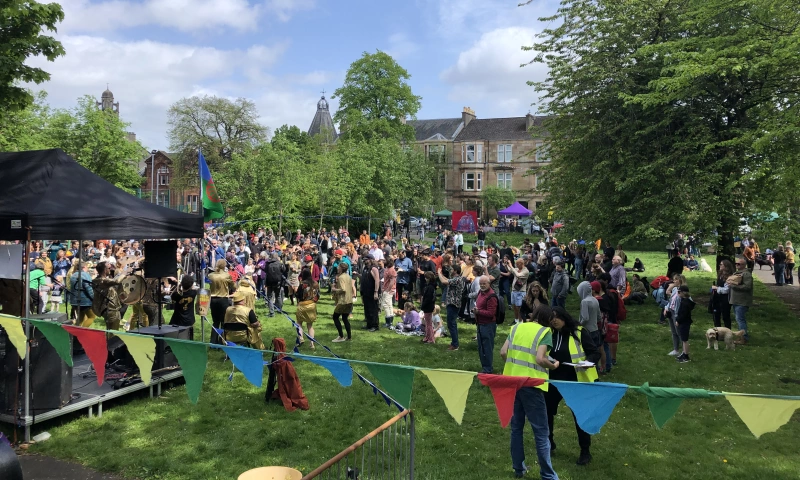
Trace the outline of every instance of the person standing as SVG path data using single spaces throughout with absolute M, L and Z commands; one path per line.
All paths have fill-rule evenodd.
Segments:
M 302 327 L 306 326 L 306 331 L 311 338 L 315 338 L 315 333 L 313 325 L 317 318 L 317 303 L 320 295 L 318 283 L 312 279 L 311 270 L 307 268 L 302 270 L 300 277 L 301 281 L 296 291 L 298 303 L 296 313 L 297 323 L 301 326 L 299 337 L 300 344 L 304 343 Z M 314 342 L 310 342 L 310 347 L 313 351 L 315 348 Z
M 374 257 L 368 254 L 364 258 L 364 268 L 361 277 L 361 292 L 364 309 L 364 314 L 366 323 L 365 327 L 368 331 L 373 332 L 377 331 L 379 327 L 378 318 L 378 304 L 381 286 L 378 268 L 376 267 Z
M 459 350 L 458 327 L 457 322 L 462 305 L 466 297 L 465 292 L 468 286 L 467 279 L 462 274 L 462 270 L 460 265 L 456 263 L 452 268 L 450 278 L 445 278 L 441 271 L 438 272 L 439 279 L 442 284 L 447 286 L 447 294 L 445 299 L 447 324 L 449 335 L 451 339 L 451 343 L 447 350 L 452 351 Z
M 776 286 L 785 286 L 785 277 L 784 277 L 786 266 L 786 255 L 784 251 L 784 247 L 782 245 L 778 245 L 774 254 L 773 255 L 774 275 L 776 282 Z
M 237 291 L 232 296 L 233 305 L 227 307 L 222 326 L 223 328 L 225 342 L 232 342 L 241 345 L 260 350 L 264 350 L 265 346 L 261 337 L 261 326 L 253 309 L 250 308 L 245 305 L 245 293 Z M 233 325 L 242 325 L 239 327 L 233 327 Z
M 569 277 L 564 270 L 561 259 L 554 260 L 555 269 L 553 273 L 553 277 L 551 283 L 551 306 L 555 307 L 558 306 L 565 308 L 566 298 L 569 292 Z
M 550 329 L 542 324 L 548 324 L 553 312 L 548 307 L 538 309 L 536 321 L 525 319 L 512 327 L 511 331 L 501 350 L 501 356 L 505 361 L 503 375 L 541 379 L 546 382 L 536 387 L 522 387 L 516 392 L 511 423 L 511 448 L 512 466 L 517 478 L 523 477 L 528 468 L 525 463 L 523 435 L 526 417 L 533 430 L 541 479 L 546 480 L 558 480 L 558 476 L 554 470 L 551 462 L 550 433 L 545 395 L 548 390 L 549 371 L 558 369 L 560 365 L 559 361 L 551 362 L 548 358 L 548 351 L 552 346 L 552 335 Z
M 73 262 L 74 273 L 69 275 L 68 286 L 70 304 L 77 315 L 76 325 L 84 327 L 90 327 L 96 317 L 92 309 L 92 301 L 94 297 L 94 290 L 92 286 L 92 280 L 88 270 L 87 263 L 76 256 Z
M 99 262 L 95 268 L 98 275 L 92 282 L 94 291 L 93 308 L 95 314 L 104 318 L 107 330 L 119 330 L 121 319 L 121 314 L 122 304 L 118 295 L 118 287 L 122 287 L 120 283 L 109 277 L 109 270 L 108 265 L 104 262 Z
M 512 266 L 510 259 L 507 263 L 507 267 L 511 271 L 513 279 L 511 283 L 511 301 L 515 315 L 515 322 L 519 322 L 521 318 L 521 308 L 526 296 L 526 287 L 529 275 L 529 271 L 525 266 L 525 262 L 523 258 L 516 259 L 516 268 Z
M 399 256 L 394 263 L 397 276 L 396 284 L 397 296 L 397 305 L 399 306 L 404 304 L 402 297 L 403 290 L 411 293 L 413 289 L 412 286 L 411 276 L 414 269 L 412 260 L 407 255 L 406 250 L 401 249 L 398 254 Z
M 495 294 L 500 295 L 500 288 L 501 270 L 499 267 L 499 256 L 495 253 L 496 254 L 489 255 L 487 261 L 486 273 L 490 278 L 490 282 L 491 287 Z
M 752 273 L 746 268 L 747 264 L 746 260 L 742 257 L 736 258 L 736 273 L 727 278 L 726 283 L 729 287 L 729 302 L 733 307 L 735 317 L 739 329 L 744 331 L 744 338 L 734 342 L 741 345 L 746 345 L 749 341 L 749 334 L 746 319 L 746 315 L 753 301 L 753 284 Z
M 746 268 L 752 272 L 755 264 L 756 253 L 755 246 L 756 246 L 755 242 L 751 239 L 747 246 L 743 250 L 743 256 L 746 262 Z
M 277 252 L 274 252 L 266 263 L 265 268 L 265 278 L 264 282 L 266 298 L 269 308 L 269 316 L 272 317 L 275 309 L 282 310 L 283 300 L 282 284 L 284 279 L 285 267 L 280 260 Z
M 791 241 L 787 241 L 785 246 L 786 262 L 786 267 L 785 276 L 787 285 L 794 285 L 793 271 L 795 264 L 795 254 L 793 246 Z
M 731 328 L 731 306 L 729 302 L 729 287 L 726 283 L 727 278 L 734 273 L 734 266 L 729 260 L 723 259 L 720 263 L 716 282 L 712 287 L 712 296 L 713 322 L 715 327 L 719 327 L 723 326 L 729 329 Z
M 454 237 L 454 244 L 456 248 L 456 254 L 461 254 L 463 251 L 463 247 L 464 243 L 463 234 L 460 232 L 456 232 L 455 236 Z
M 432 321 L 432 315 L 436 305 L 436 275 L 432 272 L 429 271 L 425 273 L 425 287 L 422 298 L 421 307 L 423 312 L 424 326 L 424 337 L 422 343 L 435 344 L 435 339 Z
M 218 259 L 215 265 L 215 271 L 207 276 L 210 283 L 210 305 L 209 307 L 212 318 L 212 323 L 214 327 L 211 337 L 211 343 L 221 343 L 217 330 L 221 329 L 225 320 L 226 311 L 230 305 L 230 300 L 229 296 L 235 291 L 235 285 L 230 275 L 226 270 L 226 259 Z M 154 320 L 150 318 L 150 324 L 154 324 Z
M 383 277 L 380 298 L 380 308 L 384 313 L 386 328 L 393 328 L 393 323 L 394 311 L 393 304 L 396 294 L 398 275 L 395 269 L 395 258 L 391 255 L 380 261 L 383 266 Z
M 598 375 L 595 368 L 586 368 L 564 365 L 564 363 L 578 363 L 585 361 L 597 364 L 600 358 L 600 353 L 589 332 L 577 323 L 564 308 L 555 306 L 550 324 L 552 331 L 552 342 L 553 346 L 550 352 L 550 356 L 559 362 L 559 367 L 550 373 L 550 378 L 554 380 L 591 383 L 597 381 Z M 563 397 L 555 386 L 551 385 L 545 395 L 547 410 L 549 430 L 550 448 L 551 453 L 557 448 L 554 439 L 554 420 L 559 405 Z M 580 465 L 586 465 L 591 462 L 592 456 L 590 452 L 591 436 L 580 428 L 573 413 L 580 451 L 580 455 L 575 464 Z
M 195 313 L 195 302 L 197 295 L 197 291 L 194 287 L 195 279 L 191 274 L 183 276 L 179 285 L 172 294 L 171 297 L 174 305 L 174 309 L 169 324 L 179 326 L 190 326 L 190 339 L 194 339 L 193 332 L 193 326 L 196 320 Z
M 627 281 L 626 273 L 623 265 L 624 263 L 623 258 L 616 254 L 612 259 L 612 267 L 609 273 L 611 278 L 608 286 L 620 292 L 625 292 Z
M 483 275 L 478 279 L 480 292 L 478 294 L 476 300 L 475 315 L 477 326 L 477 334 L 478 350 L 483 373 L 493 374 L 493 351 L 497 325 L 496 322 L 496 315 L 498 300 L 497 294 L 490 288 L 491 278 L 487 275 Z
M 353 290 L 352 279 L 348 273 L 348 264 L 343 262 L 338 264 L 338 270 L 332 290 L 335 302 L 334 312 L 332 317 L 339 336 L 331 341 L 335 343 L 350 341 L 352 337 L 351 328 L 349 317 L 352 312 L 353 302 Z M 345 339 L 342 329 L 342 325 L 340 322 L 340 316 L 346 330 L 347 336 Z

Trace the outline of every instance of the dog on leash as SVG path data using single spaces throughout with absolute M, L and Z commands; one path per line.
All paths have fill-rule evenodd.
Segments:
M 707 349 L 709 349 L 713 346 L 714 350 L 718 350 L 718 343 L 721 339 L 725 343 L 726 349 L 735 350 L 734 337 L 743 338 L 744 330 L 733 331 L 728 328 L 722 327 L 709 328 L 706 332 L 707 344 Z

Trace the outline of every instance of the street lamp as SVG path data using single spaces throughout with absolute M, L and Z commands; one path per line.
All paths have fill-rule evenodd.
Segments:
M 155 181 L 155 174 L 154 176 L 155 170 L 154 157 L 157 152 L 155 149 L 151 151 L 151 190 L 150 195 L 151 199 L 151 203 L 153 203 L 153 189 Z

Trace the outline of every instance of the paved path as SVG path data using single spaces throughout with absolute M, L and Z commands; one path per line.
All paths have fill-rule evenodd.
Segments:
M 67 462 L 46 456 L 38 455 L 20 455 L 19 459 L 22 467 L 24 479 L 29 480 L 122 480 L 122 478 L 114 475 L 100 473 L 86 468 L 78 464 Z
M 794 271 L 794 285 L 777 286 L 775 283 L 775 278 L 772 271 L 767 267 L 763 267 L 760 271 L 757 265 L 753 271 L 753 275 L 757 278 L 773 293 L 779 298 L 796 314 L 800 317 L 800 279 L 797 274 L 797 270 Z

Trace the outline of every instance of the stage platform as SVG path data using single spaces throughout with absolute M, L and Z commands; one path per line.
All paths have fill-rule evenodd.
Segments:
M 28 426 L 46 421 L 67 414 L 85 409 L 89 417 L 97 416 L 101 418 L 103 411 L 103 403 L 147 388 L 151 397 L 160 395 L 163 383 L 182 378 L 182 370 L 178 367 L 165 368 L 157 371 L 153 371 L 150 384 L 144 384 L 137 374 L 131 377 L 123 377 L 123 371 L 115 369 L 113 364 L 106 368 L 106 380 L 99 386 L 90 361 L 86 355 L 82 353 L 74 355 L 73 360 L 72 389 L 71 401 L 60 408 L 50 410 L 26 417 L 21 414 L 16 419 L 17 426 Z M 13 414 L 0 414 L 0 421 L 12 424 L 16 422 Z

